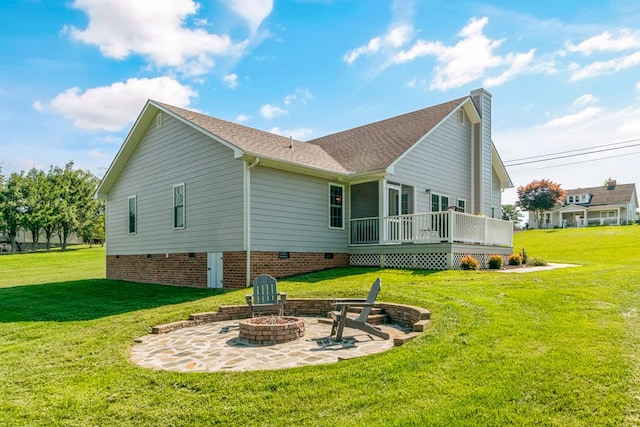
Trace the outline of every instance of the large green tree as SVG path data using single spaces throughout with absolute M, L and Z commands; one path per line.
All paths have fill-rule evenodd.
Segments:
M 511 204 L 502 205 L 502 219 L 507 221 L 511 221 L 515 224 L 517 224 L 521 221 L 522 214 L 516 206 Z
M 84 234 L 83 229 L 93 229 L 92 221 L 96 221 L 99 216 L 98 209 L 98 203 L 93 196 L 99 182 L 97 178 L 90 173 L 79 169 L 73 170 L 73 162 L 68 162 L 64 168 L 54 167 L 51 172 L 59 200 L 59 213 L 58 230 L 60 237 L 62 249 L 66 250 L 69 237 L 73 233 Z
M 32 237 L 32 247 L 31 249 L 34 253 L 37 249 L 40 234 L 45 224 L 47 223 L 50 216 L 48 200 L 51 192 L 49 184 L 43 171 L 33 168 L 30 171 L 22 175 L 21 197 L 23 208 L 23 213 L 21 222 L 21 226 L 30 232 Z
M 15 252 L 17 248 L 16 237 L 21 226 L 25 210 L 25 206 L 22 199 L 23 173 L 16 173 L 14 172 L 6 179 L 0 189 L 0 222 L 5 233 L 9 240 L 11 251 Z
M 551 210 L 555 205 L 563 200 L 566 195 L 566 191 L 562 189 L 560 185 L 547 179 L 535 180 L 525 186 L 518 187 L 517 192 L 519 200 L 516 202 L 516 206 L 523 210 L 532 212 L 539 228 L 542 228 L 542 223 L 545 212 Z

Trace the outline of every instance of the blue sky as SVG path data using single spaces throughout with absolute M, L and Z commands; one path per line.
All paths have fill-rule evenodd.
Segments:
M 0 6 L 0 162 L 3 174 L 35 167 L 45 170 L 69 161 L 102 177 L 147 99 L 154 99 L 287 136 L 305 140 L 418 109 L 466 95 L 481 86 L 493 93 L 493 139 L 506 165 L 544 159 L 532 157 L 563 152 L 561 159 L 507 166 L 515 186 L 546 177 L 567 188 L 599 186 L 610 176 L 620 183 L 640 183 L 640 23 L 640 10 L 636 0 L 529 1 L 403 0 L 223 0 L 195 2 L 188 0 L 4 0 Z M 515 190 L 507 190 L 503 202 L 515 202 Z M 577 156 L 595 146 L 599 153 Z

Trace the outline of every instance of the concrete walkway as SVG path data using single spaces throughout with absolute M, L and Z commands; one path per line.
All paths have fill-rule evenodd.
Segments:
M 165 334 L 147 335 L 137 340 L 131 351 L 130 358 L 133 363 L 142 367 L 163 370 L 187 372 L 234 371 L 267 370 L 289 368 L 314 364 L 336 363 L 340 360 L 364 356 L 388 350 L 394 346 L 393 338 L 406 336 L 404 332 L 391 326 L 379 326 L 391 335 L 389 340 L 384 340 L 350 328 L 345 328 L 343 342 L 337 343 L 330 336 L 331 325 L 326 323 L 326 319 L 303 317 L 305 324 L 305 336 L 295 341 L 273 345 L 256 345 L 247 343 L 238 338 L 239 332 L 238 320 L 211 323 L 181 329 Z

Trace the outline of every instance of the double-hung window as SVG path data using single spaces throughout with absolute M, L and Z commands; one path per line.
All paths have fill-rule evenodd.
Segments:
M 181 183 L 173 186 L 173 228 L 185 228 L 185 184 Z
M 130 196 L 128 199 L 128 228 L 129 234 L 135 234 L 137 231 L 137 196 Z
M 337 228 L 341 229 L 344 228 L 344 186 L 336 184 L 329 184 L 329 228 Z

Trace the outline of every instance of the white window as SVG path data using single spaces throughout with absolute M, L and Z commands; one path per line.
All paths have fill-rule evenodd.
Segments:
M 464 199 L 458 199 L 457 204 L 458 208 L 462 211 L 460 212 L 466 212 L 466 200 Z
M 130 196 L 128 199 L 128 228 L 129 234 L 135 234 L 137 231 L 137 196 Z
M 159 111 L 156 115 L 156 127 L 158 128 L 162 127 L 163 123 L 163 116 L 162 112 Z
M 173 186 L 173 228 L 185 228 L 185 184 L 181 183 Z
M 329 228 L 335 228 L 344 229 L 344 186 L 336 184 L 329 184 Z
M 460 109 L 459 109 L 457 113 L 457 119 L 459 124 L 463 125 L 465 121 L 465 117 L 464 110 Z
M 449 205 L 449 197 L 444 195 L 434 194 L 432 192 L 431 199 L 431 208 L 432 212 L 445 211 Z

